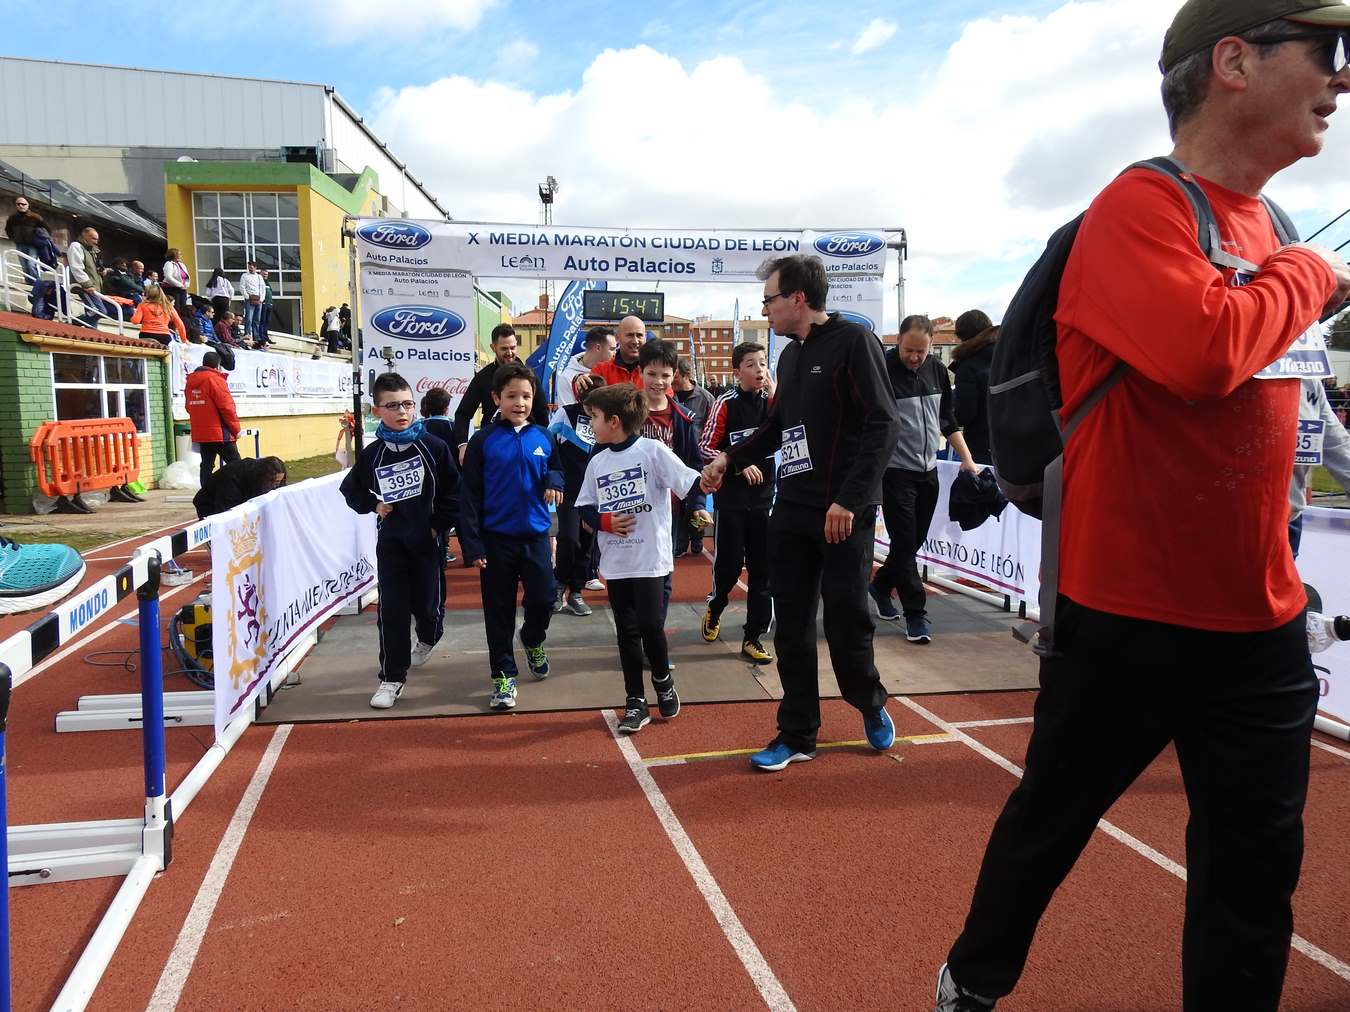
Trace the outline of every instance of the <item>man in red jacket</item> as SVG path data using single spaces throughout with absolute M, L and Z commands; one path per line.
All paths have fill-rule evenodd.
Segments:
M 203 488 L 213 471 L 217 457 L 223 466 L 240 459 L 236 443 L 241 427 L 224 372 L 220 370 L 220 357 L 215 351 L 208 351 L 203 356 L 202 365 L 188 376 L 185 391 L 186 405 L 190 420 L 192 441 L 199 446 L 201 455 L 200 476 Z

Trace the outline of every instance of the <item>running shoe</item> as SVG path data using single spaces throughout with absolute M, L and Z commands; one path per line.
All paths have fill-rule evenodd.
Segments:
M 720 615 L 715 615 L 710 607 L 706 609 L 702 619 L 702 635 L 704 640 L 711 643 L 716 641 L 720 633 Z
M 566 602 L 564 587 L 560 586 L 556 588 L 555 599 L 552 610 L 556 614 L 564 610 Z
M 415 644 L 411 652 L 410 665 L 413 667 L 420 667 L 426 663 L 435 647 L 435 644 L 428 644 L 424 643 L 419 640 Z
M 85 573 L 85 563 L 79 552 L 68 546 L 57 544 L 19 544 L 7 538 L 0 538 L 0 614 L 10 614 L 42 608 L 63 598 L 77 588 Z
M 495 689 L 489 704 L 491 709 L 501 711 L 513 709 L 516 705 L 517 697 L 516 678 L 507 676 L 498 676 L 493 679 Z
M 762 644 L 758 638 L 748 638 L 742 642 L 741 656 L 745 659 L 759 665 L 767 665 L 773 661 L 773 656 Z
M 532 647 L 522 644 L 527 661 L 527 665 L 533 676 L 538 680 L 546 679 L 549 675 L 550 671 L 547 655 L 542 645 Z
M 931 625 L 924 615 L 906 617 L 906 637 L 909 642 L 923 645 L 931 643 L 932 638 Z
M 935 1001 L 935 1012 L 985 1012 L 995 1007 L 996 1001 L 975 994 L 959 986 L 952 977 L 947 964 L 945 962 L 939 971 Z
M 381 681 L 370 701 L 370 707 L 380 709 L 387 709 L 393 707 L 394 703 L 401 695 L 405 686 L 404 682 Z
M 750 756 L 750 762 L 753 767 L 765 771 L 779 771 L 792 763 L 809 761 L 815 758 L 815 749 L 805 752 L 792 749 L 780 740 L 776 739 L 764 749 Z
M 870 745 L 878 751 L 885 751 L 893 745 L 895 740 L 895 730 L 893 722 L 884 706 L 871 713 L 864 715 L 864 726 L 867 739 Z
M 648 705 L 644 699 L 633 697 L 629 697 L 626 701 L 624 717 L 618 722 L 618 732 L 625 734 L 634 734 L 650 723 L 650 717 Z
M 605 585 L 599 578 L 592 578 L 585 583 L 584 590 L 597 591 L 606 590 Z
M 584 601 L 581 593 L 574 591 L 567 596 L 566 603 L 566 609 L 572 614 L 576 616 L 583 617 L 590 616 L 593 612 L 592 608 Z
M 662 683 L 654 681 L 658 703 L 658 711 L 663 719 L 668 720 L 673 719 L 680 711 L 681 705 L 678 693 L 674 685 L 672 676 L 665 681 L 665 688 L 660 687 Z
M 872 600 L 877 611 L 878 617 L 886 621 L 896 621 L 900 619 L 901 615 L 889 593 L 885 593 L 873 582 L 868 585 L 868 593 Z

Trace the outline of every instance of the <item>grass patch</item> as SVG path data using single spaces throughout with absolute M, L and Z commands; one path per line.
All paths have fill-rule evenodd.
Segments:
M 69 546 L 83 553 L 103 545 L 128 538 L 141 536 L 145 532 L 136 530 L 110 531 L 79 529 L 80 530 L 33 524 L 20 527 L 8 527 L 3 529 L 3 535 L 21 544 L 60 544 Z
M 325 455 L 321 455 L 292 461 L 286 461 L 288 484 L 294 484 L 307 479 L 335 473 L 342 469 L 331 452 Z
M 1311 479 L 1311 486 L 1313 490 L 1319 492 L 1339 494 L 1343 491 L 1342 487 L 1331 475 L 1326 467 L 1319 465 L 1314 467 Z

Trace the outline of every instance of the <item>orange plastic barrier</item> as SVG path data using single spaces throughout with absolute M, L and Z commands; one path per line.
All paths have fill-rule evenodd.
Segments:
M 44 495 L 51 497 L 79 496 L 82 492 L 106 489 L 118 489 L 139 478 L 139 448 L 135 426 L 129 418 L 114 418 L 48 422 L 39 427 L 30 442 L 30 455 L 37 468 L 38 485 Z

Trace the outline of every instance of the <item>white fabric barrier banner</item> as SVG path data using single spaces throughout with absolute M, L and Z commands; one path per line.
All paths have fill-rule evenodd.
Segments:
M 338 489 L 346 471 L 277 490 L 212 519 L 212 634 L 215 683 L 215 730 L 218 740 L 227 725 L 248 707 L 264 687 L 276 663 L 294 643 L 344 604 L 375 585 L 375 516 L 357 515 L 348 508 Z
M 820 256 L 829 275 L 883 275 L 889 240 L 900 241 L 900 230 L 856 229 L 825 232 L 801 230 L 712 230 L 604 228 L 375 218 L 358 220 L 356 230 L 361 265 L 418 271 L 462 269 L 477 277 L 506 278 L 629 281 L 756 282 L 756 268 L 768 257 L 802 253 Z
M 475 309 L 473 276 L 465 270 L 422 270 L 391 268 L 364 263 L 361 268 L 361 285 L 363 398 L 368 404 L 370 386 L 376 376 L 387 371 L 384 349 L 392 351 L 393 368 L 411 384 L 415 401 L 433 387 L 443 387 L 450 393 L 452 415 L 475 372 Z
M 1039 608 L 1041 545 L 1041 525 L 1039 521 L 1022 513 L 1010 504 L 998 518 L 989 518 L 975 530 L 963 531 L 957 523 L 949 519 L 948 507 L 951 485 L 960 468 L 957 462 L 938 460 L 937 465 L 940 482 L 939 498 L 927 538 L 915 556 L 919 566 L 928 565 L 930 574 L 977 582 L 1032 608 Z M 889 536 L 879 509 L 876 536 L 877 558 L 884 557 L 889 550 Z
M 226 373 L 229 389 L 236 399 L 272 398 L 330 400 L 351 400 L 351 368 L 338 362 L 250 350 L 234 349 L 236 368 Z M 176 398 L 183 398 L 188 374 L 201 366 L 203 355 L 212 349 L 207 345 L 171 342 L 170 347 L 172 395 Z
M 1310 507 L 1304 511 L 1303 531 L 1297 565 L 1302 580 L 1321 597 L 1323 615 L 1350 615 L 1350 511 Z M 1321 697 L 1318 709 L 1344 722 L 1350 723 L 1350 643 L 1341 642 L 1311 658 L 1320 682 Z

